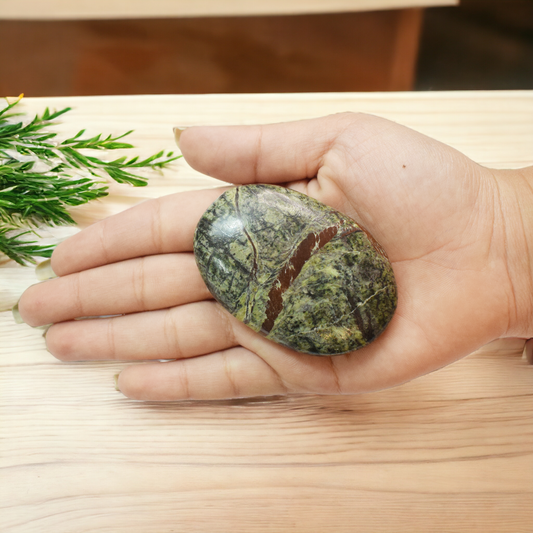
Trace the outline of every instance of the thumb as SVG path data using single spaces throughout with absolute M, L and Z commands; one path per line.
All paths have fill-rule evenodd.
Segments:
M 224 181 L 234 183 L 281 183 L 315 177 L 324 157 L 342 128 L 338 128 L 341 115 L 278 124 L 243 126 L 197 126 L 175 131 L 178 144 L 185 159 L 191 167 L 205 174 Z

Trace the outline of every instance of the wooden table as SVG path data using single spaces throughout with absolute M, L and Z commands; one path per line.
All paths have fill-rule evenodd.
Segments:
M 273 532 L 404 532 L 527 533 L 533 528 L 533 368 L 521 358 L 522 340 L 498 341 L 447 368 L 394 389 L 355 397 L 296 397 L 217 402 L 160 404 L 129 401 L 113 388 L 113 376 L 124 364 L 101 362 L 68 364 L 59 362 L 46 352 L 40 330 L 13 323 L 10 311 L 0 312 L 0 530 L 5 533 L 166 532 L 238 533 Z M 492 93 L 356 94 L 122 97 L 26 100 L 22 105 L 28 113 L 70 105 L 75 109 L 65 116 L 59 130 L 68 135 L 85 126 L 89 132 L 119 132 L 135 128 L 133 139 L 141 154 L 173 146 L 172 125 L 274 122 L 322 115 L 346 110 L 372 112 L 396 120 L 450 144 L 481 163 L 495 167 L 519 167 L 533 164 L 533 92 Z M 181 160 L 173 170 L 144 190 L 114 187 L 110 200 L 76 214 L 83 224 L 122 209 L 146 197 L 217 184 L 214 180 L 195 173 Z M 13 304 L 24 287 L 35 282 L 32 270 L 6 265 L 0 271 L 0 301 L 4 308 Z

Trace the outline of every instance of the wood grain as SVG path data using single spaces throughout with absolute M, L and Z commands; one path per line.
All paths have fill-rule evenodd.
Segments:
M 232 16 L 239 15 L 306 14 L 312 13 L 347 12 L 452 5 L 457 5 L 460 0 L 275 0 L 153 0 L 149 1 L 143 0 L 81 0 L 0 0 L 0 19 L 34 20 L 61 19 L 130 18 L 165 17 Z
M 114 390 L 113 375 L 125 366 L 119 363 L 60 363 L 45 351 L 42 331 L 13 323 L 9 310 L 0 314 L 0 531 L 10 533 L 161 532 L 389 532 L 528 533 L 533 522 L 533 369 L 520 355 L 525 341 L 517 339 L 498 341 L 448 367 L 394 389 L 360 396 L 334 397 L 301 396 L 240 401 L 159 404 L 129 401 Z M 135 127 L 134 141 L 142 155 L 158 148 L 172 148 L 172 125 L 274 122 L 322 115 L 343 110 L 373 112 L 398 121 L 455 146 L 483 164 L 498 167 L 516 167 L 533 164 L 533 92 L 494 93 L 366 94 L 199 96 L 28 99 L 22 104 L 28 113 L 71 105 L 74 109 L 56 129 L 65 135 L 87 126 L 89 132 L 118 132 Z M 182 163 L 144 190 L 114 187 L 110 200 L 76 214 L 86 223 L 122 209 L 144 198 L 197 187 L 215 186 L 216 181 L 196 173 Z M 34 281 L 31 270 L 7 265 L 0 270 L 0 302 L 6 302 L 7 286 L 22 289 Z M 8 298 L 16 299 L 16 289 L 12 288 Z

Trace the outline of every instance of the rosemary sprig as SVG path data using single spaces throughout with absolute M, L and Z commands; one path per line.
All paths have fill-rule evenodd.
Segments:
M 60 142 L 56 140 L 56 133 L 46 131 L 45 127 L 55 124 L 54 120 L 72 109 L 68 108 L 52 112 L 48 108 L 40 115 L 36 115 L 28 124 L 13 118 L 22 114 L 11 112 L 21 98 L 0 110 L 0 252 L 21 264 L 34 263 L 36 257 L 49 257 L 54 247 L 39 245 L 36 240 L 38 227 L 76 224 L 68 212 L 69 207 L 77 206 L 108 195 L 107 179 L 139 187 L 147 185 L 147 177 L 135 173 L 137 169 L 162 169 L 180 157 L 170 152 L 161 151 L 145 159 L 122 157 L 109 161 L 97 157 L 94 153 L 120 149 L 130 149 L 134 146 L 122 140 L 133 131 L 118 135 L 84 137 L 85 129 L 71 137 Z
M 35 257 L 43 257 L 47 258 L 51 257 L 55 245 L 39 245 L 32 241 L 26 241 L 20 238 L 29 233 L 34 233 L 30 231 L 20 232 L 15 235 L 8 235 L 12 232 L 12 228 L 6 227 L 0 227 L 0 253 L 9 257 L 22 265 L 30 263 L 35 263 Z

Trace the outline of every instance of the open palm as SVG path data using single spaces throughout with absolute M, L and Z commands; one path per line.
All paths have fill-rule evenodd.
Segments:
M 505 240 L 495 228 L 495 175 L 453 149 L 395 123 L 369 115 L 342 114 L 324 118 L 276 125 L 190 128 L 181 134 L 180 146 L 186 160 L 197 170 L 231 183 L 277 183 L 296 189 L 345 213 L 363 225 L 385 249 L 392 263 L 398 286 L 398 308 L 388 328 L 374 343 L 353 353 L 332 357 L 308 356 L 274 344 L 244 326 L 212 300 L 195 265 L 192 249 L 194 228 L 205 209 L 222 193 L 223 189 L 188 192 L 151 201 L 93 225 L 60 245 L 51 259 L 57 278 L 29 288 L 18 305 L 23 319 L 32 326 L 53 323 L 46 336 L 48 349 L 61 360 L 114 359 L 136 361 L 171 359 L 175 361 L 134 364 L 120 373 L 119 390 L 131 398 L 158 400 L 211 399 L 298 393 L 336 394 L 365 392 L 395 385 L 448 364 L 495 338 L 513 333 L 508 328 L 511 290 L 504 259 Z M 72 320 L 78 317 L 123 315 L 95 320 Z

